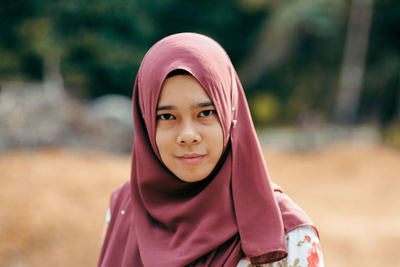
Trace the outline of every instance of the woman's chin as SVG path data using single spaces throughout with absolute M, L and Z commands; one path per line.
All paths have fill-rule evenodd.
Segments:
M 201 181 L 205 179 L 209 174 L 189 172 L 190 173 L 183 173 L 175 174 L 179 179 L 185 182 L 192 183 Z

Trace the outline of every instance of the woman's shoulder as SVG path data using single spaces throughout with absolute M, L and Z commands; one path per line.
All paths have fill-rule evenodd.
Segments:
M 110 204 L 109 208 L 107 212 L 105 222 L 107 227 L 110 223 L 112 217 L 115 216 L 115 212 L 121 211 L 123 215 L 124 214 L 131 202 L 130 199 L 131 196 L 130 191 L 130 178 L 129 180 L 125 182 L 125 183 L 118 187 L 113 191 L 112 191 L 110 199 Z
M 113 190 L 112 195 L 114 195 L 119 196 L 117 195 L 121 192 L 129 191 L 130 186 L 131 182 L 129 178 L 127 181 L 115 189 Z
M 127 198 L 130 198 L 130 183 L 131 185 L 130 179 L 127 181 L 122 185 L 118 187 L 112 192 L 110 200 L 110 207 L 112 211 L 118 203 L 119 203 Z
M 285 233 L 288 233 L 295 229 L 305 226 L 313 226 L 318 235 L 318 233 L 312 221 L 308 215 L 288 196 L 279 190 L 274 190 L 274 195 L 279 207 L 284 225 Z

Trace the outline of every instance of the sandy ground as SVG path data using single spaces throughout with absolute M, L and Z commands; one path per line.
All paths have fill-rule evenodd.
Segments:
M 26 267 L 35 266 L 95 266 L 100 248 L 105 215 L 108 205 L 110 191 L 128 179 L 130 168 L 130 156 L 119 156 L 95 152 L 80 152 L 61 149 L 46 149 L 37 151 L 18 151 L 0 155 L 0 266 Z M 397 253 L 400 246 L 400 151 L 382 146 L 349 143 L 332 146 L 318 151 L 298 152 L 278 152 L 265 149 L 266 160 L 271 177 L 312 217 L 319 229 L 326 266 L 363 267 L 382 266 L 391 267 L 400 266 L 400 258 Z

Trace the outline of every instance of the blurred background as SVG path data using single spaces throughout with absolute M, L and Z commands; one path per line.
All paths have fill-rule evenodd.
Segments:
M 0 266 L 95 266 L 101 244 L 102 230 L 110 192 L 129 178 L 132 137 L 131 98 L 133 83 L 142 58 L 151 45 L 165 36 L 179 32 L 196 32 L 208 35 L 221 44 L 229 54 L 243 84 L 271 176 L 312 217 L 319 228 L 327 266 L 400 266 L 396 252 L 400 245 L 400 201 L 398 197 L 400 183 L 400 2 L 395 0 L 222 0 L 218 1 L 164 0 L 85 0 L 77 1 L 19 0 L 1 1 L 0 12 L 0 238 Z

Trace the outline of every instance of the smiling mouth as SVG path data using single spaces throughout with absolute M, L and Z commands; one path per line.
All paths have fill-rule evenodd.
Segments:
M 191 165 L 198 164 L 199 164 L 205 156 L 206 155 L 196 154 L 189 154 L 187 155 L 180 156 L 178 157 L 183 163 Z

